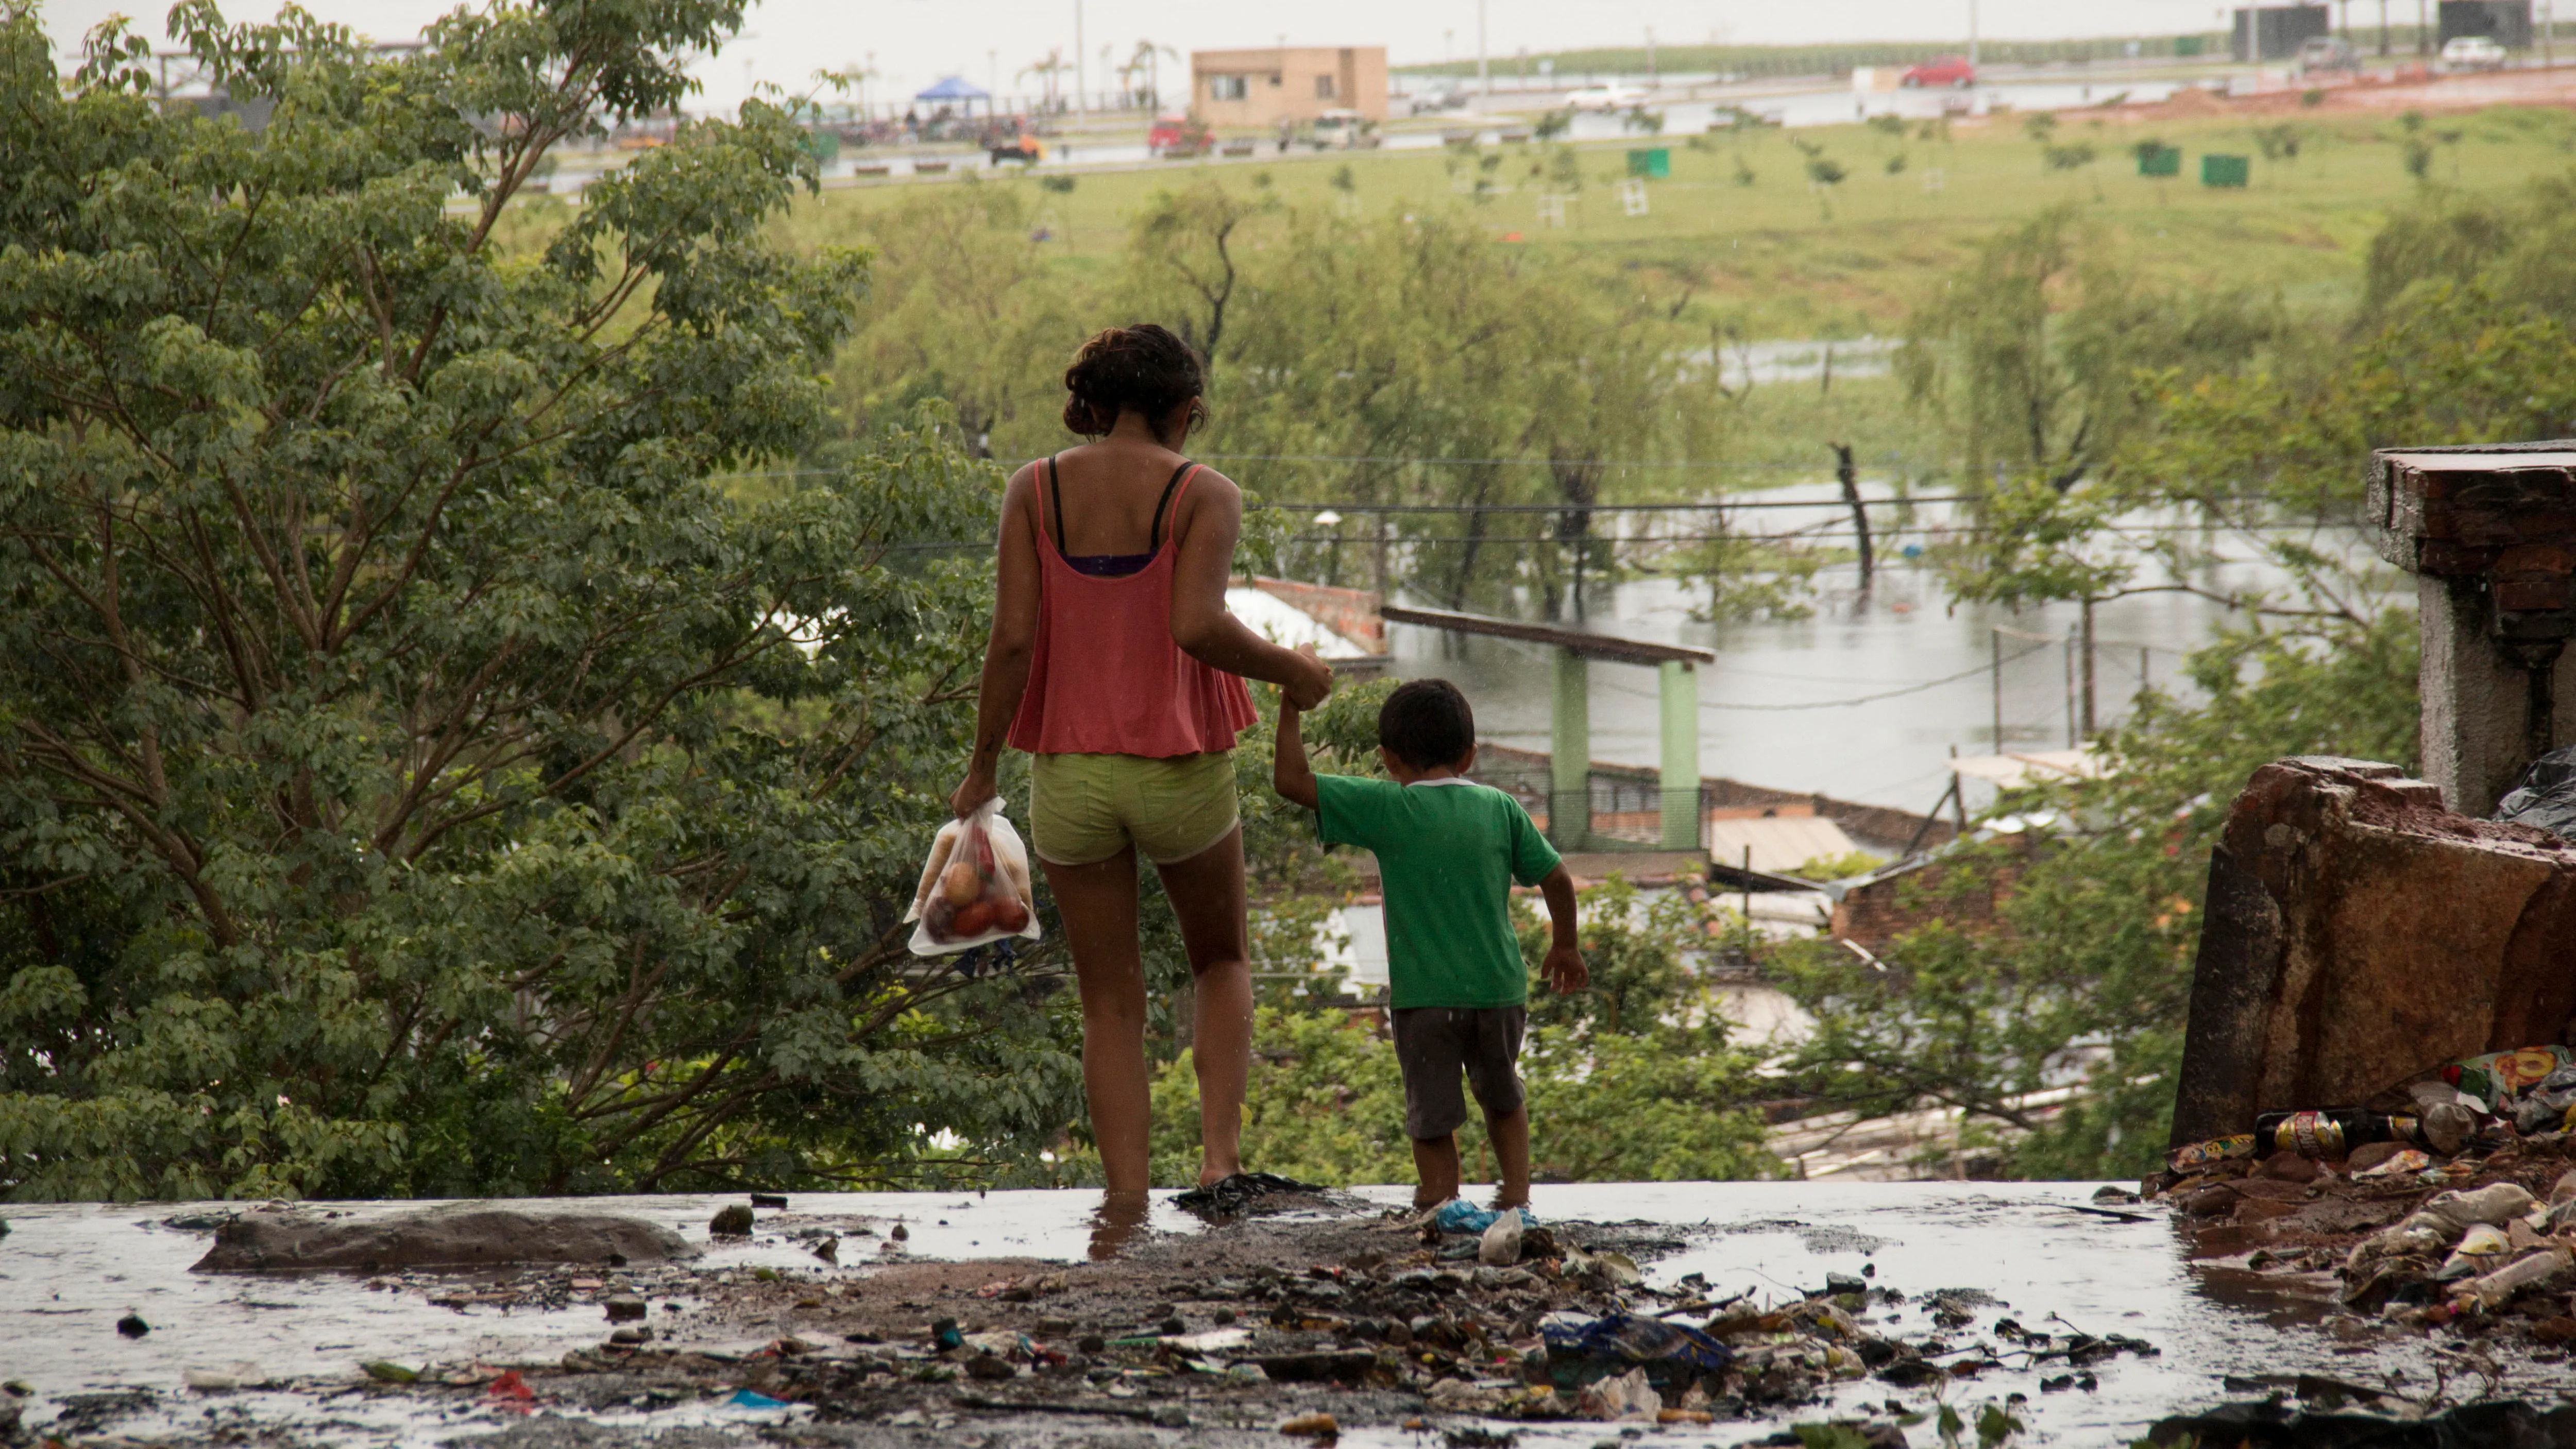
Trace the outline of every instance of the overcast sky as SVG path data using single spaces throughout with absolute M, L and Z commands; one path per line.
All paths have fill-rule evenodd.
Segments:
M 816 69 L 874 62 L 887 94 L 908 94 L 952 72 L 1009 94 L 1038 87 L 1015 76 L 1055 47 L 1074 54 L 1076 0 L 765 0 L 752 8 L 743 36 L 698 66 L 706 105 L 731 107 L 754 80 L 806 93 Z M 1767 43 L 1889 39 L 1939 42 L 1965 39 L 1970 0 L 1809 0 L 1795 5 L 1739 0 L 1485 0 L 1488 56 L 1502 62 L 1520 50 L 1643 44 L 1650 29 L 1659 43 Z M 1124 61 L 1143 39 L 1178 50 L 1267 44 L 1384 45 L 1395 65 L 1475 56 L 1478 0 L 1299 0 L 1293 4 L 1239 0 L 1081 0 L 1091 88 L 1102 90 L 1101 53 Z M 2224 9 L 2206 0 L 1982 0 L 1980 32 L 1991 39 L 2105 36 L 2224 27 Z M 408 38 L 455 0 L 306 0 L 308 10 L 379 39 Z M 89 27 L 114 10 L 136 16 L 157 42 L 167 7 L 158 0 L 47 0 L 46 26 L 66 56 Z M 230 0 L 222 8 L 236 20 L 273 14 L 272 0 Z

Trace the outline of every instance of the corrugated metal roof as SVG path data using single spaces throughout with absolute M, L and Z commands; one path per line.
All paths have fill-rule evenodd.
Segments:
M 1723 818 L 1710 821 L 1707 828 L 1710 853 L 1714 860 L 1738 867 L 1745 863 L 1745 851 L 1750 847 L 1753 870 L 1787 873 L 1813 859 L 1845 856 L 1859 849 L 1836 821 L 1818 816 L 1779 816 L 1775 817 Z

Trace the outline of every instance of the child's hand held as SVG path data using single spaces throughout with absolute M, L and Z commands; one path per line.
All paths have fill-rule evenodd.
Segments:
M 1561 995 L 1572 994 L 1587 989 L 1589 981 L 1588 969 L 1578 949 L 1569 945 L 1551 946 L 1541 969 L 1552 990 Z

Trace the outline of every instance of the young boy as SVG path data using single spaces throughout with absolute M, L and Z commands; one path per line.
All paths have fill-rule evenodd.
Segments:
M 1541 888 L 1554 930 L 1542 973 L 1559 994 L 1582 990 L 1589 976 L 1577 946 L 1575 897 L 1570 874 L 1512 796 L 1463 778 L 1475 761 L 1475 729 L 1470 705 L 1452 684 L 1437 679 L 1408 682 L 1389 696 L 1379 716 L 1380 757 L 1391 780 L 1314 774 L 1301 741 L 1298 710 L 1283 700 L 1277 734 L 1273 786 L 1283 798 L 1317 812 L 1322 840 L 1372 849 L 1382 870 L 1394 1034 L 1405 1088 L 1407 1128 L 1419 1177 L 1416 1206 L 1430 1208 L 1459 1195 L 1461 1168 L 1454 1132 L 1465 1118 L 1461 1070 L 1480 1105 L 1502 1174 L 1496 1209 L 1525 1207 L 1529 1194 L 1529 1117 L 1516 1064 L 1525 1028 L 1526 973 L 1507 907 L 1512 881 Z

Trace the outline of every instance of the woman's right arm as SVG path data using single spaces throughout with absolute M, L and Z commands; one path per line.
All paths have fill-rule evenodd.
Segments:
M 979 690 L 973 749 L 965 778 L 951 795 L 952 811 L 962 819 L 995 797 L 999 756 L 1028 685 L 1040 608 L 1040 564 L 1032 520 L 1035 465 L 1031 463 L 1014 474 L 1006 488 L 997 547 L 997 592 Z
M 1171 635 L 1178 648 L 1213 668 L 1277 685 L 1301 709 L 1314 709 L 1332 689 L 1331 669 L 1309 653 L 1304 655 L 1271 642 L 1238 621 L 1224 605 L 1241 526 L 1241 493 L 1234 483 L 1212 470 L 1204 470 L 1183 501 L 1184 517 L 1175 521 L 1178 544 L 1171 613 Z

